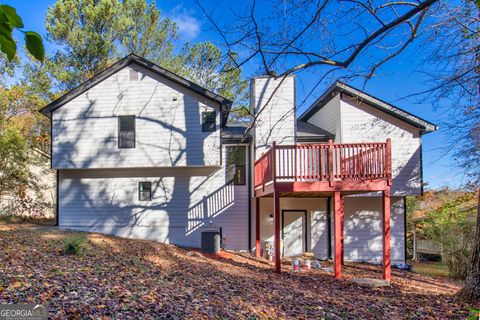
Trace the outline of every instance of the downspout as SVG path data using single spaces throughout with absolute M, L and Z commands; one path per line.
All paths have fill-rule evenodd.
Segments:
M 55 203 L 56 201 L 55 208 L 56 217 L 55 226 L 59 227 L 59 170 L 56 170 L 56 196 Z
M 52 170 L 53 166 L 53 125 L 52 116 L 54 116 L 50 113 L 49 121 L 50 123 L 50 167 Z
M 250 143 L 249 145 L 247 158 L 248 160 L 248 172 L 247 176 L 248 186 L 248 236 L 248 252 L 252 252 L 252 244 L 251 246 L 252 240 L 252 196 L 252 183 L 251 179 L 252 175 L 252 159 L 251 154 L 252 154 L 251 150 L 252 148 Z
M 407 207 L 406 198 L 404 195 L 403 199 L 404 207 L 404 259 L 406 263 L 408 257 L 407 254 L 408 254 L 407 251 Z M 414 227 L 414 234 L 415 232 L 415 225 Z

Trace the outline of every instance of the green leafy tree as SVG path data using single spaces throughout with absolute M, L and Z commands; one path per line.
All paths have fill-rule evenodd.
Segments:
M 231 59 L 229 59 L 225 62 L 222 58 L 222 53 L 220 49 L 210 42 L 206 42 L 196 43 L 192 45 L 186 44 L 183 48 L 181 53 L 177 58 L 174 68 L 174 71 L 192 81 L 235 102 L 234 116 L 243 116 L 242 108 L 247 105 L 246 89 L 249 81 L 242 79 L 241 69 L 235 68 Z
M 177 37 L 177 26 L 168 18 L 163 18 L 154 1 L 148 3 L 144 0 L 58 0 L 48 11 L 46 20 L 48 39 L 61 47 L 44 65 L 33 65 L 28 72 L 30 81 L 44 87 L 50 85 L 53 91 L 63 92 L 71 89 L 109 66 L 120 58 L 130 53 L 134 53 L 154 62 L 229 99 L 234 100 L 240 106 L 244 106 L 246 102 L 245 90 L 248 85 L 247 81 L 242 79 L 241 70 L 234 67 L 231 59 L 225 62 L 221 50 L 210 42 L 199 43 L 192 45 L 187 44 L 183 48 L 175 50 L 174 41 Z
M 447 199 L 437 208 L 428 213 L 428 217 L 424 229 L 428 237 L 434 240 L 442 245 L 443 257 L 449 268 L 450 275 L 457 278 L 465 278 L 466 276 L 473 247 L 475 232 L 475 221 L 472 219 L 475 208 L 475 200 L 476 196 L 475 193 L 465 193 L 464 195 Z
M 464 179 L 465 184 L 480 191 L 480 106 L 479 102 L 480 98 L 480 0 L 463 0 L 461 1 L 444 1 L 439 8 L 439 22 L 432 27 L 433 32 L 426 42 L 426 46 L 428 54 L 423 72 L 428 75 L 427 81 L 431 88 L 427 93 L 427 99 L 430 99 L 441 108 L 442 101 L 445 106 L 443 111 L 449 114 L 448 120 L 444 126 L 446 134 L 446 152 L 450 152 L 455 158 L 465 174 Z M 480 203 L 479 203 L 476 235 L 471 257 L 470 265 L 464 288 L 459 293 L 459 297 L 467 301 L 480 302 Z
M 176 36 L 176 25 L 169 19 L 163 19 L 153 0 L 149 5 L 145 0 L 58 0 L 48 11 L 46 19 L 46 25 L 48 33 L 48 39 L 61 47 L 51 58 L 47 70 L 56 80 L 54 84 L 62 91 L 69 90 L 107 68 L 122 57 L 130 53 L 134 53 L 161 64 L 171 59 L 173 45 L 172 41 Z
M 41 181 L 39 177 L 49 172 L 38 172 L 45 164 L 47 159 L 36 152 L 32 152 L 33 148 L 48 152 L 49 140 L 49 121 L 36 111 L 44 103 L 41 94 L 28 84 L 16 81 L 16 83 L 0 82 L 0 198 L 5 198 L 6 201 L 1 201 L 0 213 L 28 215 L 39 213 L 44 214 L 50 210 L 50 202 L 44 198 L 44 194 L 41 190 Z M 6 71 L 10 71 L 9 63 L 5 61 Z M 4 56 L 2 60 L 9 60 Z
M 21 83 L 9 86 L 0 85 L 0 135 L 9 130 L 13 129 L 23 135 L 26 143 L 36 147 L 46 142 L 48 135 L 48 124 L 46 119 L 37 112 L 39 108 L 43 103 L 41 96 L 31 87 L 24 83 Z
M 46 119 L 43 119 L 37 111 L 39 96 L 32 92 L 29 86 L 22 83 L 9 86 L 0 84 L 0 196 L 8 195 L 15 198 L 15 203 L 20 204 L 26 195 L 25 190 L 29 189 L 34 191 L 38 189 L 36 180 L 29 168 L 30 165 L 38 164 L 40 159 L 33 156 L 32 152 L 32 147 L 36 147 L 40 148 L 48 143 L 48 135 Z
M 37 95 L 31 95 L 26 85 L 18 84 L 9 87 L 6 77 L 13 77 L 15 70 L 19 63 L 17 56 L 17 44 L 12 34 L 15 29 L 23 33 L 27 51 L 35 60 L 44 61 L 45 51 L 41 36 L 36 32 L 23 30 L 24 26 L 22 19 L 13 7 L 6 5 L 0 5 L 0 49 L 3 53 L 0 57 L 0 177 L 0 198 L 7 193 L 15 195 L 26 195 L 25 191 L 27 187 L 36 187 L 36 182 L 28 167 L 34 160 L 31 155 L 31 144 L 40 142 L 37 138 L 41 136 L 35 123 L 38 118 L 35 108 Z
M 121 3 L 114 0 L 59 0 L 53 6 L 49 7 L 46 18 L 47 38 L 62 48 L 55 53 L 51 59 L 50 71 L 57 80 L 61 90 L 69 90 L 111 65 L 119 57 L 118 40 L 128 23 L 127 19 L 123 13 Z
M 2 129 L 0 136 L 0 166 L 2 174 L 0 176 L 0 193 L 3 194 L 8 191 L 12 191 L 17 190 L 23 186 L 30 183 L 30 176 L 28 168 L 30 150 L 21 132 L 12 125 Z
M 39 61 L 43 61 L 44 59 L 45 51 L 42 38 L 39 34 L 33 31 L 27 31 L 23 30 L 24 26 L 22 19 L 17 13 L 15 8 L 8 5 L 0 5 L 0 48 L 2 52 L 6 54 L 7 58 L 11 61 L 15 57 L 17 50 L 16 42 L 13 38 L 12 34 L 15 28 L 16 29 L 23 33 L 27 50 Z
M 123 4 L 123 10 L 127 18 L 124 32 L 120 35 L 121 47 L 124 56 L 129 53 L 134 53 L 156 63 L 163 64 L 168 64 L 172 58 L 173 46 L 172 41 L 177 38 L 177 28 L 170 18 L 162 18 L 161 13 L 156 7 L 156 2 L 152 1 L 148 4 L 143 0 L 125 0 Z

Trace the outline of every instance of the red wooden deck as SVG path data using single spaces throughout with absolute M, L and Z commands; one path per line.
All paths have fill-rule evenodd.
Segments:
M 256 200 L 256 255 L 260 256 L 259 203 L 259 197 L 273 196 L 274 206 L 274 219 L 275 259 L 276 271 L 280 273 L 280 213 L 279 200 L 280 196 L 303 196 L 309 194 L 326 194 L 334 196 L 335 278 L 341 278 L 341 263 L 343 252 L 343 229 L 344 221 L 343 196 L 350 193 L 361 192 L 381 191 L 383 195 L 383 240 L 384 279 L 390 280 L 390 188 L 392 177 L 391 154 L 391 141 L 388 139 L 383 143 L 334 144 L 331 140 L 328 144 L 290 145 L 277 145 L 273 143 L 272 147 L 255 162 L 254 171 L 254 189 Z

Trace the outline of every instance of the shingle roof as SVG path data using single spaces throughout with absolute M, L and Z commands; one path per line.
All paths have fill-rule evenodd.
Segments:
M 236 122 L 234 123 L 229 123 L 224 127 L 222 129 L 222 143 L 249 143 L 253 137 L 249 133 L 247 134 L 246 132 L 249 126 L 249 123 Z
M 299 142 L 327 141 L 330 139 L 334 139 L 335 135 L 319 127 L 307 122 L 301 120 L 297 120 L 296 139 Z

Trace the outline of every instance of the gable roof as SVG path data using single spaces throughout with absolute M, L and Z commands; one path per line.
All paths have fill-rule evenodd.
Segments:
M 339 93 L 342 93 L 355 98 L 360 98 L 365 103 L 376 109 L 386 113 L 419 129 L 425 133 L 431 132 L 437 130 L 438 126 L 397 107 L 370 95 L 360 90 L 339 81 L 337 81 L 325 91 L 320 98 L 315 101 L 299 118 L 301 120 L 306 121 L 314 115 L 319 110 L 324 106 L 335 96 Z
M 161 67 L 150 61 L 134 54 L 130 54 L 94 76 L 49 104 L 40 110 L 41 113 L 47 116 L 51 116 L 51 113 L 75 98 L 122 69 L 134 63 L 151 71 L 165 78 L 178 84 L 220 104 L 222 115 L 222 125 L 226 124 L 232 103 L 233 102 L 182 77 L 166 69 Z
M 310 142 L 327 141 L 330 139 L 334 139 L 335 135 L 319 127 L 307 122 L 297 119 L 296 128 L 296 142 Z

